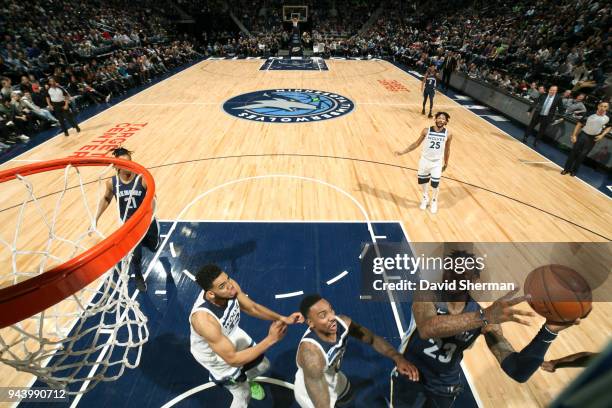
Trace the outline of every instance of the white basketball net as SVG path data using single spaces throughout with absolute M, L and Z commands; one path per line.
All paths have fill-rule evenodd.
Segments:
M 53 388 L 65 389 L 71 395 L 84 393 L 101 381 L 113 381 L 123 374 L 125 367 L 134 368 L 139 364 L 142 346 L 148 339 L 147 318 L 141 311 L 133 293 L 128 293 L 130 251 L 117 266 L 108 271 L 90 285 L 49 309 L 13 325 L 0 330 L 0 361 L 20 371 L 31 373 Z M 63 169 L 63 186 L 52 193 L 36 196 L 32 176 L 20 177 L 11 182 L 13 187 L 20 184 L 25 195 L 21 204 L 15 205 L 11 212 L 15 227 L 13 237 L 7 237 L 4 219 L 0 217 L 0 284 L 7 287 L 39 274 L 73 258 L 92 246 L 88 241 L 105 238 L 94 222 L 99 200 L 104 194 L 106 178 L 115 174 L 113 166 L 80 168 L 69 165 Z M 19 234 L 37 229 L 40 239 L 35 248 L 25 247 L 31 240 L 22 242 Z M 83 183 L 83 172 L 93 172 L 97 174 L 95 182 Z M 76 187 L 69 187 L 69 181 L 74 178 Z M 69 217 L 72 221 L 70 228 L 61 228 L 68 224 Z M 97 195 L 91 194 L 93 189 L 97 189 Z M 80 218 L 75 227 L 73 220 Z

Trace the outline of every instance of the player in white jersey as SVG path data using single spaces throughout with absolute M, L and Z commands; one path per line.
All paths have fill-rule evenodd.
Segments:
M 437 213 L 438 201 L 439 184 L 442 173 L 447 167 L 450 154 L 450 148 L 452 137 L 451 132 L 445 127 L 450 119 L 450 115 L 445 112 L 438 112 L 435 116 L 435 125 L 431 127 L 423 129 L 417 141 L 412 144 L 402 151 L 396 151 L 395 154 L 399 156 L 407 153 L 417 148 L 425 139 L 426 143 L 422 150 L 417 174 L 418 182 L 422 187 L 423 191 L 423 196 L 420 207 L 423 211 L 430 204 L 431 213 Z M 432 199 L 429 204 L 428 185 L 431 179 Z
M 191 352 L 197 361 L 209 371 L 210 380 L 225 387 L 233 396 L 231 408 L 246 408 L 251 398 L 258 400 L 266 397 L 262 386 L 251 380 L 268 370 L 270 363 L 263 353 L 285 336 L 287 325 L 304 321 L 300 313 L 296 312 L 289 316 L 282 316 L 261 305 L 257 304 L 243 293 L 239 285 L 233 280 L 218 266 L 210 264 L 203 267 L 196 275 L 196 281 L 203 291 L 197 298 L 190 315 L 191 336 L 190 334 Z M 257 345 L 247 333 L 239 327 L 241 310 L 258 319 L 274 321 L 270 327 L 268 335 Z
M 350 384 L 346 377 L 340 370 L 341 363 L 347 346 L 348 336 L 354 337 L 371 346 L 379 353 L 395 362 L 398 372 L 413 381 L 418 381 L 418 372 L 415 366 L 403 358 L 386 340 L 353 321 L 348 316 L 337 316 L 329 302 L 316 294 L 307 296 L 301 301 L 300 310 L 309 327 L 299 343 L 296 360 L 298 368 L 294 385 L 294 394 L 297 402 L 303 408 L 333 408 L 337 404 L 347 403 L 351 396 Z

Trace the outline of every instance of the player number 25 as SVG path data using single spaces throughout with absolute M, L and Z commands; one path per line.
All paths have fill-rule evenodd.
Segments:
M 440 147 L 440 142 L 438 141 L 430 141 L 430 143 L 431 143 L 429 148 L 432 149 L 439 149 Z
M 429 339 L 429 342 L 434 344 L 430 347 L 426 348 L 423 350 L 426 355 L 443 363 L 447 363 L 451 361 L 453 353 L 456 349 L 456 345 L 452 343 L 444 343 L 439 339 Z

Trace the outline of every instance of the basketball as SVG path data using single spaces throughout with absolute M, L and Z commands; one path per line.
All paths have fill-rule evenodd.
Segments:
M 576 271 L 566 266 L 553 264 L 539 267 L 530 272 L 525 281 L 524 290 L 526 295 L 531 295 L 529 303 L 533 310 L 551 322 L 562 323 L 567 323 L 587 316 L 592 307 L 592 296 L 591 289 L 585 279 Z

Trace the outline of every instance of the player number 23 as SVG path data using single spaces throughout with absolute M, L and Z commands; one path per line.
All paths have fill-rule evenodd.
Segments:
M 439 149 L 440 147 L 440 142 L 438 141 L 430 141 L 431 144 L 430 144 L 429 148 L 432 149 Z
M 439 339 L 429 339 L 429 342 L 433 344 L 432 346 L 424 349 L 424 353 L 428 356 L 439 361 L 443 363 L 447 363 L 451 361 L 453 354 L 457 347 L 454 343 L 444 343 Z

